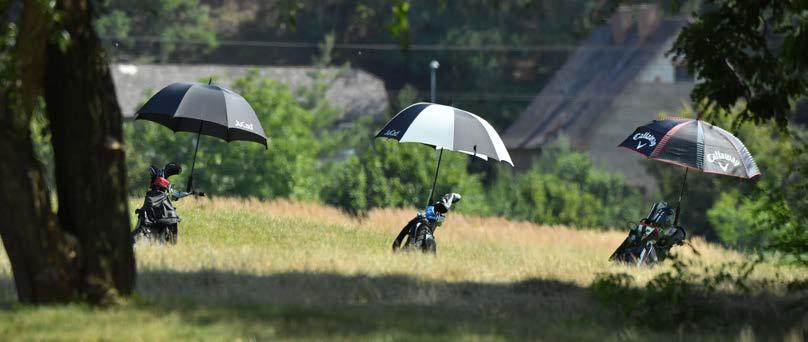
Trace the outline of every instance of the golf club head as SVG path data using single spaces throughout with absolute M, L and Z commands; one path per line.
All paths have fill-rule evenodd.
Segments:
M 435 205 L 437 211 L 442 214 L 448 212 L 452 205 L 457 202 L 461 200 L 461 195 L 456 193 L 445 194 Z
M 183 171 L 180 165 L 175 162 L 172 161 L 165 165 L 164 170 L 164 177 L 168 178 L 168 177 L 179 174 Z
M 162 171 L 161 170 L 156 168 L 156 167 L 152 165 L 148 167 L 148 170 L 150 174 L 150 184 L 154 182 L 155 178 L 162 175 Z

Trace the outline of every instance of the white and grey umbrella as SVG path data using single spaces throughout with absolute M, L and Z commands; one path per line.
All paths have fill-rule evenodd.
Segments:
M 402 142 L 415 142 L 432 146 L 440 150 L 438 163 L 428 204 L 431 203 L 438 174 L 442 155 L 444 149 L 468 154 L 485 160 L 492 159 L 514 165 L 499 135 L 487 121 L 472 113 L 450 106 L 423 102 L 411 105 L 400 112 L 389 121 L 379 132 L 375 137 L 392 139 Z
M 267 139 L 261 124 L 249 103 L 240 95 L 230 90 L 216 85 L 185 82 L 178 82 L 166 86 L 148 100 L 135 114 L 135 120 L 149 120 L 170 128 L 175 132 L 197 132 L 197 140 L 191 170 L 186 190 L 190 193 L 193 189 L 193 176 L 200 135 L 214 136 L 228 142 L 235 141 L 249 141 L 259 143 L 267 147 Z

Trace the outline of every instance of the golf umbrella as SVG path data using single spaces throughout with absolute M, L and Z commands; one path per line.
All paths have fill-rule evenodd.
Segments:
M 675 118 L 677 119 L 656 120 L 639 127 L 622 142 L 619 146 L 639 153 L 652 160 L 683 166 L 686 170 L 677 208 L 676 222 L 687 175 L 687 170 L 691 169 L 707 173 L 732 176 L 747 179 L 758 177 L 761 173 L 752 156 L 742 142 L 728 131 L 700 120 Z
M 444 149 L 468 154 L 485 160 L 492 159 L 505 162 L 513 166 L 510 156 L 499 135 L 487 121 L 474 114 L 454 107 L 430 103 L 416 103 L 404 109 L 391 119 L 379 132 L 375 137 L 392 139 L 402 142 L 414 142 L 432 146 L 440 150 L 435 176 L 427 205 L 431 203 Z
M 247 141 L 259 143 L 267 147 L 267 139 L 260 122 L 251 106 L 243 97 L 230 90 L 216 85 L 184 82 L 179 82 L 168 85 L 153 96 L 135 113 L 135 120 L 149 120 L 170 128 L 175 132 L 188 132 L 197 133 L 197 138 L 191 170 L 186 189 L 190 193 L 193 189 L 193 176 L 196 157 L 199 146 L 200 134 L 219 138 L 228 142 L 235 141 Z

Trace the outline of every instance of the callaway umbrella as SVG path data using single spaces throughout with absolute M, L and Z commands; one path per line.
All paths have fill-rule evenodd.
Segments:
M 691 169 L 706 173 L 733 176 L 746 179 L 756 178 L 761 174 L 751 154 L 739 139 L 727 131 L 717 126 L 711 125 L 698 119 L 690 119 L 675 118 L 663 120 L 655 120 L 638 128 L 618 146 L 640 153 L 649 159 L 685 167 L 685 174 L 679 196 L 676 212 L 675 224 L 678 223 L 679 211 L 687 177 L 687 172 Z
M 267 147 L 267 139 L 260 122 L 251 106 L 243 97 L 232 91 L 216 85 L 184 82 L 179 82 L 168 85 L 153 96 L 135 113 L 135 120 L 149 120 L 170 128 L 175 132 L 188 132 L 197 133 L 197 137 L 191 171 L 185 191 L 191 192 L 193 188 L 193 177 L 196 157 L 199 146 L 200 134 L 219 138 L 228 142 L 240 140 L 260 143 Z
M 446 149 L 471 155 L 485 160 L 492 159 L 505 162 L 513 166 L 510 156 L 499 135 L 487 121 L 474 114 L 454 107 L 430 103 L 416 103 L 404 109 L 391 119 L 377 134 L 375 138 L 387 138 L 396 140 L 402 143 L 407 142 L 420 143 L 434 147 L 440 151 L 433 184 L 427 204 L 431 203 L 433 196 L 443 152 Z

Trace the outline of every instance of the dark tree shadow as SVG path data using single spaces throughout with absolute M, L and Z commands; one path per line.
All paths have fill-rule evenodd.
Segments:
M 377 276 L 295 272 L 261 276 L 206 270 L 189 273 L 158 271 L 139 272 L 138 292 L 152 302 L 156 311 L 180 311 L 187 319 L 203 322 L 220 317 L 237 317 L 252 324 L 271 323 L 280 335 L 292 337 L 364 336 L 382 334 L 415 338 L 458 337 L 470 334 L 514 339 L 573 336 L 593 338 L 597 337 L 590 328 L 574 333 L 565 329 L 577 324 L 600 325 L 601 331 L 609 326 L 593 320 L 605 313 L 591 300 L 586 289 L 573 284 L 549 280 L 533 280 L 516 283 L 493 283 L 425 281 L 401 275 Z
M 802 324 L 804 334 L 807 326 L 800 315 L 794 316 L 778 305 L 758 305 L 767 299 L 759 296 L 730 296 L 740 309 L 732 326 L 683 329 L 683 325 L 667 325 L 651 328 L 620 316 L 614 308 L 604 307 L 595 300 L 590 289 L 571 283 L 542 279 L 497 283 L 429 281 L 398 275 L 377 276 L 306 272 L 290 272 L 262 276 L 212 270 L 185 272 L 158 270 L 142 270 L 138 273 L 137 308 L 153 313 L 157 317 L 176 314 L 191 326 L 205 326 L 227 320 L 239 328 L 233 335 L 267 338 L 276 337 L 326 339 L 335 337 L 376 339 L 385 336 L 408 339 L 457 339 L 470 336 L 516 340 L 552 339 L 575 340 L 634 339 L 638 338 L 687 339 L 698 337 L 735 338 L 741 330 L 752 328 L 756 337 L 780 338 Z M 18 310 L 13 303 L 13 282 L 7 278 L 0 278 L 2 310 Z M 272 336 L 265 333 L 268 326 L 272 326 Z

